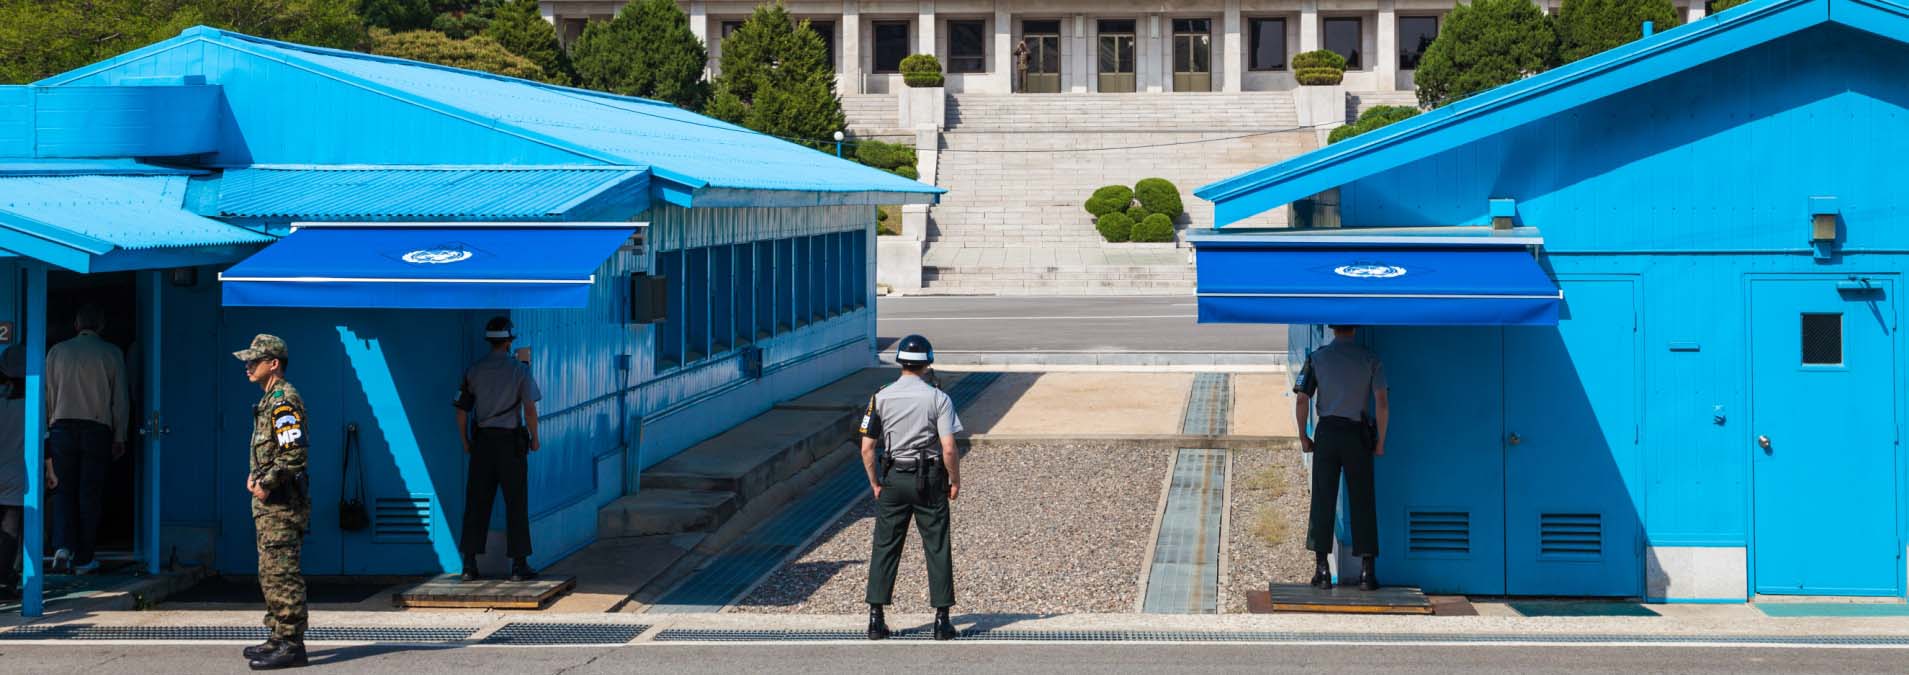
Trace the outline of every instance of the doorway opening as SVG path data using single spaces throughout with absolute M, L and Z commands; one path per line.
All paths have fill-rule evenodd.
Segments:
M 106 317 L 100 337 L 121 350 L 126 381 L 117 385 L 125 387 L 128 404 L 123 418 L 117 422 L 126 430 L 124 454 L 108 463 L 100 483 L 99 522 L 96 532 L 95 558 L 102 563 L 102 572 L 134 562 L 144 493 L 138 478 L 145 469 L 138 422 L 146 405 L 144 398 L 144 358 L 139 343 L 139 315 L 136 274 L 130 272 L 83 274 L 54 271 L 47 276 L 46 343 L 48 350 L 76 336 L 75 318 L 82 307 L 97 306 Z M 50 494 L 45 512 L 46 555 L 50 557 L 58 545 L 55 533 L 62 531 L 57 519 L 66 517 L 58 496 Z M 80 477 L 61 474 L 58 492 L 80 489 Z M 80 526 L 77 512 L 69 517 L 74 527 Z

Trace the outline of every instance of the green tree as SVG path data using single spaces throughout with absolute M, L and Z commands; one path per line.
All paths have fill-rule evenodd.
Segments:
M 388 29 L 396 33 L 429 28 L 437 14 L 428 0 L 360 0 L 358 10 L 367 26 Z
M 344 49 L 362 48 L 366 35 L 361 21 L 354 10 L 355 0 L 59 0 L 0 0 L 0 79 L 8 83 L 31 82 L 88 65 L 176 35 L 183 29 L 201 24 L 269 38 Z
M 1541 10 L 1529 0 L 1475 0 L 1471 3 L 1458 5 L 1447 17 L 1438 36 L 1425 51 L 1414 78 L 1420 103 L 1426 107 L 1440 106 L 1473 94 L 1541 72 L 1555 64 L 1556 40 L 1554 29 Z
M 202 24 L 256 36 L 310 45 L 352 50 L 365 47 L 368 37 L 362 20 L 354 10 L 352 0 L 189 0 L 175 13 L 172 24 L 185 26 Z
M 511 0 L 496 7 L 483 34 L 512 52 L 537 64 L 553 80 L 568 84 L 574 81 L 570 60 L 560 45 L 554 26 L 540 15 L 537 0 Z
M 1728 9 L 1742 5 L 1750 1 L 1748 0 L 1715 0 L 1709 6 L 1707 10 L 1707 14 L 1714 15 L 1720 13 Z
M 1420 110 L 1407 106 L 1375 106 L 1360 114 L 1354 123 L 1336 128 L 1329 134 L 1328 143 L 1335 143 L 1417 115 Z
M 435 31 L 424 30 L 393 33 L 375 28 L 372 32 L 372 53 L 382 55 L 532 80 L 547 81 L 547 74 L 535 63 L 511 52 L 490 38 L 478 36 L 463 40 L 455 40 Z
M 781 5 L 769 4 L 758 6 L 751 17 L 724 40 L 714 97 L 705 113 L 768 134 L 802 141 L 821 150 L 833 133 L 846 127 L 846 119 L 835 91 L 835 80 L 822 39 L 806 22 L 795 23 Z
M 590 23 L 575 43 L 571 56 L 581 86 L 621 94 L 662 100 L 689 110 L 701 110 L 708 96 L 709 86 L 703 75 L 707 61 L 707 51 L 690 28 L 687 17 L 672 0 L 636 0 L 624 6 L 611 21 Z
M 1676 26 L 1677 13 L 1670 0 L 1565 0 L 1556 21 L 1560 62 L 1568 63 L 1641 38 L 1643 22 L 1650 21 L 1658 31 Z

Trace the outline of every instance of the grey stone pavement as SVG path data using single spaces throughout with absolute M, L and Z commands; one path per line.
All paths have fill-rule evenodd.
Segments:
M 1286 326 L 1198 324 L 1194 296 L 992 297 L 924 296 L 882 298 L 877 302 L 878 334 L 883 348 L 910 332 L 925 335 L 933 342 L 942 361 L 950 365 L 1022 363 L 1032 365 L 1262 365 L 1283 364 L 1287 332 Z

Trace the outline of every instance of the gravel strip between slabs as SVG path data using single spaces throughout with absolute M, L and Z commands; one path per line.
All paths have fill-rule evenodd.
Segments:
M 966 455 L 962 461 L 963 487 L 951 515 L 958 612 L 1008 613 L 1133 612 L 1139 589 L 1139 576 L 1159 502 L 1161 485 L 1175 452 L 1097 444 L 1045 443 L 1004 446 L 991 445 Z M 735 611 L 775 613 L 851 613 L 863 612 L 874 509 L 872 499 L 864 499 L 828 528 L 811 549 L 778 570 L 739 603 Z M 894 594 L 896 612 L 926 612 L 926 574 L 916 533 L 910 532 Z
M 1233 451 L 1230 482 L 1231 498 L 1228 544 L 1228 572 L 1222 594 L 1226 613 L 1246 612 L 1246 592 L 1263 589 L 1270 581 L 1306 583 L 1312 573 L 1312 554 L 1305 549 L 1306 522 L 1309 511 L 1309 490 L 1301 453 L 1295 449 L 1250 449 Z

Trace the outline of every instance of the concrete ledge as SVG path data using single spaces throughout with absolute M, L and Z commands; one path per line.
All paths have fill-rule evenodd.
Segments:
M 731 430 L 690 448 L 672 458 L 645 471 L 641 480 L 642 490 L 661 489 L 734 492 L 739 503 L 745 503 L 778 482 L 797 473 L 850 438 L 852 410 L 814 410 L 777 408 L 758 416 Z
M 143 610 L 152 609 L 167 598 L 190 588 L 209 576 L 209 572 L 205 567 L 197 566 L 174 572 L 139 579 L 105 590 L 80 592 L 56 598 L 46 598 L 49 612 L 74 612 L 81 613 Z
M 620 498 L 599 510 L 597 528 L 599 538 L 620 537 L 633 537 L 713 530 L 736 513 L 741 507 L 734 492 L 661 489 L 645 489 L 636 494 Z

